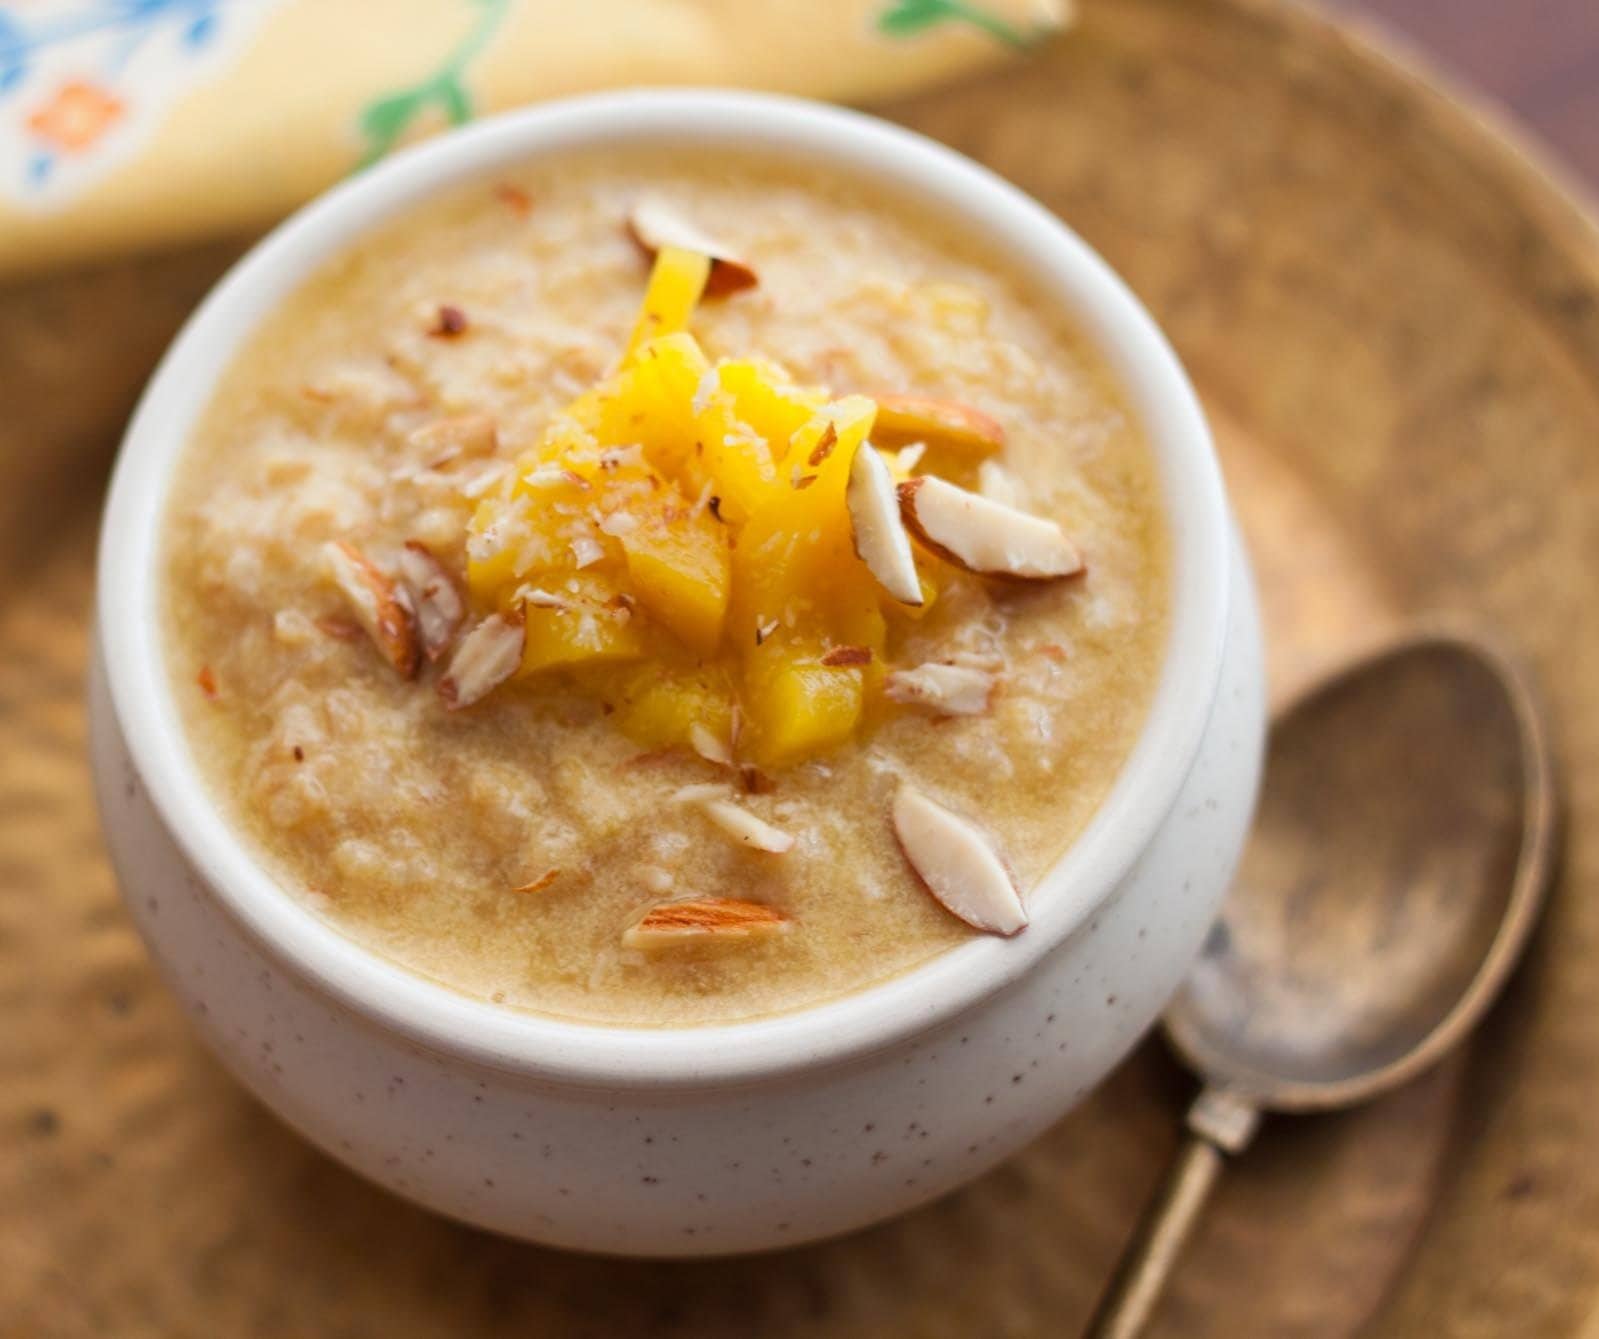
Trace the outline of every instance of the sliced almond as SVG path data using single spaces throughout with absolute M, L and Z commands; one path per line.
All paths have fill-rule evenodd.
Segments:
M 715 825 L 742 845 L 750 849 L 772 854 L 784 854 L 795 844 L 792 835 L 767 823 L 730 800 L 719 798 L 704 798 L 699 801 L 701 809 Z
M 786 932 L 792 923 L 781 912 L 767 905 L 735 899 L 699 898 L 660 904 L 651 908 L 622 934 L 623 947 L 648 951 L 695 943 L 741 942 Z
M 694 752 L 704 760 L 723 767 L 733 767 L 734 761 L 731 746 L 712 732 L 709 728 L 698 722 L 693 722 L 689 729 L 689 740 Z
M 954 664 L 928 663 L 912 669 L 892 671 L 885 676 L 884 692 L 892 701 L 926 708 L 942 715 L 979 715 L 988 711 L 996 681 L 993 674 L 980 669 Z
M 513 675 L 521 664 L 525 639 L 525 625 L 520 618 L 512 620 L 499 613 L 484 618 L 459 641 L 445 674 L 439 681 L 438 693 L 446 708 L 452 712 L 471 706 Z
M 985 456 L 997 453 L 1005 445 L 1005 434 L 1001 425 L 986 414 L 960 401 L 910 394 L 881 394 L 874 396 L 878 409 L 873 426 L 873 439 L 880 445 L 899 445 L 922 441 L 930 447 L 952 449 L 966 454 Z
M 405 679 L 415 677 L 421 655 L 415 616 L 408 593 L 393 579 L 376 566 L 356 547 L 344 541 L 329 541 L 323 550 L 333 581 L 339 586 L 358 622 L 394 669 Z
M 464 596 L 454 580 L 426 545 L 416 540 L 408 540 L 400 555 L 399 570 L 411 597 L 423 653 L 430 663 L 436 661 L 454 640 L 465 620 L 467 609 Z
M 712 264 L 704 292 L 709 296 L 726 295 L 758 284 L 758 276 L 753 268 L 727 246 L 706 234 L 659 201 L 646 200 L 635 205 L 628 215 L 627 228 L 631 239 L 652 259 L 664 247 L 675 247 L 709 257 Z
M 903 782 L 897 789 L 892 806 L 892 826 L 902 850 L 917 877 L 947 910 L 976 929 L 1007 936 L 1017 933 L 1027 925 L 1029 919 L 1011 875 L 985 835 L 973 823 L 938 804 Z
M 460 454 L 479 456 L 494 454 L 498 443 L 496 419 L 488 414 L 471 414 L 434 420 L 411 433 L 408 439 L 410 445 L 424 451 L 438 453 L 438 463 Z
M 1076 575 L 1085 569 L 1080 554 L 1055 523 L 983 497 L 932 476 L 920 476 L 897 486 L 901 513 L 907 529 L 928 549 L 955 565 L 981 575 L 1014 580 L 1048 580 Z
M 861 445 L 852 459 L 846 497 L 855 552 L 878 582 L 894 599 L 911 606 L 922 606 L 924 599 L 909 539 L 897 499 L 892 473 L 880 454 L 870 445 Z

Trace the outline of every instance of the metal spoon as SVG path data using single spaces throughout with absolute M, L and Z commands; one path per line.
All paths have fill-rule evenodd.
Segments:
M 1489 1007 L 1522 952 L 1540 908 L 1555 852 L 1556 798 L 1546 729 L 1525 673 L 1489 639 L 1464 629 L 1430 628 L 1416 631 L 1345 668 L 1293 704 L 1274 725 L 1257 823 L 1234 887 L 1196 968 L 1164 1017 L 1168 1041 L 1205 1084 L 1187 1115 L 1188 1137 L 1143 1218 L 1085 1333 L 1086 1339 L 1132 1339 L 1143 1330 L 1228 1155 L 1247 1147 L 1264 1112 L 1313 1112 L 1361 1102 L 1410 1079 L 1462 1039 Z

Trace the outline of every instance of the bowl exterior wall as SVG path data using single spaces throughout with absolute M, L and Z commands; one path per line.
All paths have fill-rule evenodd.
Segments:
M 852 1230 L 912 1208 L 959 1186 L 1025 1145 L 1097 1084 L 1151 1025 L 1195 958 L 1236 867 L 1253 807 L 1264 737 L 1264 679 L 1258 613 L 1241 547 L 1232 560 L 1229 645 L 1202 748 L 1176 803 L 1129 874 L 1088 922 L 1018 981 L 951 1020 L 862 1059 L 739 1085 L 604 1089 L 552 1083 L 424 1049 L 349 1010 L 264 949 L 225 908 L 186 860 L 145 792 L 111 705 L 98 652 L 90 682 L 91 750 L 105 832 L 129 912 L 180 1001 L 213 1051 L 264 1104 L 335 1159 L 400 1195 L 480 1227 L 555 1246 L 622 1255 L 709 1255 L 769 1249 Z

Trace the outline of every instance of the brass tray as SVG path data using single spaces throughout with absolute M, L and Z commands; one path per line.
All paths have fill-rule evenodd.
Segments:
M 1165 1337 L 1345 1336 L 1599 1338 L 1599 434 L 1599 235 L 1560 185 L 1456 99 L 1323 18 L 1273 0 L 1089 0 L 1079 29 L 1026 66 L 883 109 L 987 162 L 1056 208 L 1124 273 L 1172 334 L 1209 404 L 1266 595 L 1278 692 L 1410 612 L 1441 607 L 1481 612 L 1506 629 L 1538 666 L 1556 718 L 1572 812 L 1565 873 L 1527 967 L 1472 1049 L 1393 1097 L 1351 1116 L 1274 1122 L 1225 1186 L 1154 1330 Z M 106 463 L 131 397 L 176 323 L 237 247 L 221 246 L 0 292 L 0 935 L 0 1334 L 7 1339 L 442 1335 L 792 1337 L 1068 1336 L 1080 1322 L 1172 1144 L 1188 1083 L 1153 1042 L 1028 1152 L 963 1192 L 895 1223 L 834 1243 L 763 1258 L 687 1265 L 621 1263 L 542 1252 L 460 1228 L 393 1200 L 316 1154 L 243 1095 L 190 1037 L 133 937 L 101 854 L 84 766 L 81 685 L 94 524 Z

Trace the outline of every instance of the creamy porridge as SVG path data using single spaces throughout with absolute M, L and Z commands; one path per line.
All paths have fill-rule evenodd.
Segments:
M 432 201 L 331 261 L 276 312 L 233 362 L 185 452 L 169 505 L 164 565 L 170 664 L 195 755 L 219 799 L 288 889 L 369 948 L 461 991 L 511 1006 L 588 1021 L 652 1025 L 717 1022 L 794 1009 L 886 979 L 979 932 L 1024 933 L 1029 889 L 1096 811 L 1141 727 L 1166 644 L 1168 549 L 1148 447 L 1095 354 L 991 254 L 845 177 L 742 159 L 605 154 L 508 174 Z

